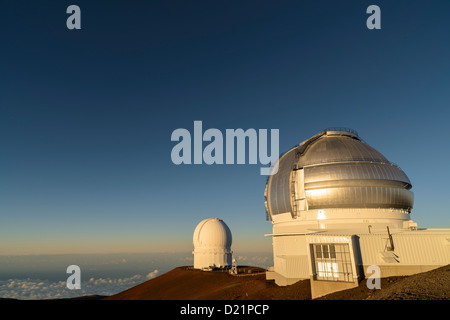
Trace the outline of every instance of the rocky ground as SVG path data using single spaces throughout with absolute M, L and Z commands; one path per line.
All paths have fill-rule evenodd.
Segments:
M 309 280 L 300 281 L 290 286 L 280 287 L 273 282 L 265 280 L 264 270 L 253 267 L 240 270 L 240 276 L 233 276 L 225 272 L 205 272 L 186 267 L 178 267 L 165 274 L 125 291 L 104 299 L 111 300 L 226 300 L 311 300 L 310 284 Z M 430 271 L 410 276 L 381 278 L 381 290 L 369 290 L 366 285 L 366 281 L 362 281 L 358 287 L 338 292 L 319 298 L 317 300 L 450 300 L 450 265 Z
M 381 290 L 377 290 L 368 296 L 367 299 L 372 300 L 450 300 L 450 265 L 449 265 L 427 272 L 421 273 L 400 279 L 390 284 L 385 288 L 381 287 Z

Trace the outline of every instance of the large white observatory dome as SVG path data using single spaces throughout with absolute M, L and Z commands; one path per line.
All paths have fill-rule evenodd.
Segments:
M 404 221 L 409 221 L 409 214 L 413 206 L 413 194 L 410 190 L 411 182 L 401 168 L 390 162 L 379 152 L 361 140 L 356 132 L 350 129 L 326 129 L 288 151 L 279 158 L 279 172 L 269 177 L 265 189 L 266 210 L 273 224 L 295 222 L 304 226 L 305 231 L 313 229 L 337 229 L 361 227 L 366 230 L 379 226 L 385 229 L 387 224 L 393 227 L 402 227 Z
M 194 258 L 194 268 L 198 269 L 217 268 L 226 268 L 231 267 L 232 261 L 232 250 L 231 252 L 232 238 L 231 231 L 224 221 L 217 218 L 209 218 L 200 222 L 194 230 L 193 238 L 194 252 L 193 250 Z

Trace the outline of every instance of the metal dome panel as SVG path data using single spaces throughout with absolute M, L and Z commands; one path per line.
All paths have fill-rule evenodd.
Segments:
M 325 188 L 309 190 L 306 190 L 306 195 L 309 209 L 345 208 L 387 208 L 411 210 L 413 203 L 413 193 L 408 190 L 400 188 L 382 187 L 361 187 L 353 186 L 351 187 Z
M 266 199 L 266 211 L 272 216 L 288 212 L 294 217 L 298 216 L 298 210 L 309 210 L 331 208 L 370 208 L 399 209 L 409 212 L 413 206 L 414 197 L 411 191 L 411 182 L 404 172 L 397 166 L 391 163 L 379 152 L 361 140 L 354 131 L 347 132 L 340 130 L 329 131 L 325 130 L 303 142 L 280 157 L 278 173 L 268 178 L 265 195 Z M 306 201 L 306 205 L 298 209 L 296 200 L 301 201 Z M 301 174 L 301 181 L 295 181 L 297 169 Z M 303 197 L 298 195 L 303 192 Z
M 364 180 L 368 183 L 371 182 L 365 180 L 384 180 L 386 184 L 391 184 L 387 181 L 392 181 L 396 185 L 400 184 L 394 182 L 401 182 L 400 185 L 405 187 L 411 188 L 411 182 L 404 172 L 398 167 L 394 165 L 386 163 L 354 162 L 343 163 L 313 166 L 305 168 L 305 186 L 321 182 L 323 186 L 327 186 L 327 182 L 336 181 L 340 181 L 344 186 L 347 180 Z
M 330 136 L 324 135 L 308 147 L 305 151 L 299 162 L 299 167 L 303 167 L 316 164 L 353 161 L 362 161 L 381 162 L 390 163 L 383 155 L 367 144 L 356 138 L 348 136 Z
M 291 200 L 291 173 L 293 169 L 297 148 L 293 148 L 280 157 L 279 162 L 279 167 L 278 172 L 274 175 L 269 177 L 266 199 L 266 207 L 271 215 L 275 215 L 292 211 Z

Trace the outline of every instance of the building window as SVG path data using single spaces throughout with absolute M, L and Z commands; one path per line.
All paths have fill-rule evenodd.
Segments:
M 316 280 L 335 281 L 352 282 L 354 281 L 349 246 L 348 244 L 310 244 L 311 259 L 314 279 Z

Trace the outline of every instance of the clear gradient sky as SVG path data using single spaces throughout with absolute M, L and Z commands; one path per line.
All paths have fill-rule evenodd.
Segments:
M 411 217 L 422 227 L 450 227 L 448 198 L 450 175 L 450 1 L 367 1 L 363 0 L 343 1 L 199 1 L 75 1 L 10 1 L 2 3 L 0 21 L 0 255 L 71 253 L 166 252 L 192 250 L 192 234 L 197 223 L 208 217 L 220 217 L 232 229 L 234 250 L 271 251 L 271 239 L 262 235 L 271 231 L 271 223 L 265 220 L 264 191 L 266 177 L 259 175 L 260 165 L 174 165 L 171 161 L 171 132 L 179 127 L 193 131 L 193 121 L 201 120 L 205 129 L 280 129 L 280 153 L 285 151 L 327 127 L 340 126 L 356 129 L 361 138 L 401 167 L 412 181 L 416 201 Z M 80 5 L 82 30 L 68 30 L 66 8 L 72 4 Z M 371 3 L 381 7 L 381 30 L 368 30 L 366 9 Z

